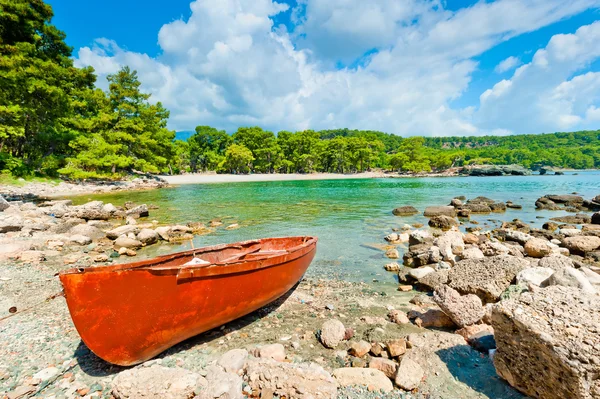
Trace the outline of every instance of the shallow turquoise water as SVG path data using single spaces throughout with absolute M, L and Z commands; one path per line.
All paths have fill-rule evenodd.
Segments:
M 566 214 L 560 211 L 536 211 L 534 205 L 535 199 L 546 194 L 564 194 L 576 192 L 587 198 L 600 194 L 600 171 L 591 171 L 558 176 L 465 177 L 303 181 L 238 183 L 182 186 L 155 191 L 98 195 L 92 198 L 120 205 L 127 201 L 159 205 L 160 209 L 151 213 L 151 219 L 156 219 L 163 223 L 183 223 L 221 218 L 225 225 L 236 222 L 241 225 L 241 229 L 228 231 L 221 228 L 212 234 L 196 237 L 194 244 L 200 246 L 272 236 L 315 235 L 319 237 L 318 254 L 308 272 L 312 275 L 324 275 L 364 281 L 393 281 L 394 276 L 381 269 L 387 260 L 380 251 L 371 246 L 385 244 L 383 237 L 390 232 L 392 227 L 415 222 L 428 223 L 423 216 L 397 217 L 390 214 L 393 208 L 403 205 L 413 205 L 422 212 L 426 206 L 448 204 L 451 198 L 460 195 L 470 198 L 481 195 L 501 201 L 511 200 L 524 206 L 523 210 L 509 210 L 503 214 L 480 215 L 473 217 L 484 228 L 496 226 L 498 220 L 520 219 L 538 226 L 551 217 Z M 144 257 L 159 253 L 175 251 L 190 245 L 153 247 L 141 252 Z M 83 202 L 93 197 L 86 196 L 77 200 Z

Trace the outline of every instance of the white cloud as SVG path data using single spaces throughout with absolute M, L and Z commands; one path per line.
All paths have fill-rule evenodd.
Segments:
M 79 49 L 76 64 L 95 66 L 101 80 L 124 64 L 137 69 L 144 88 L 171 110 L 170 127 L 187 131 L 202 123 L 233 131 L 240 125 L 259 125 L 273 130 L 310 128 L 317 129 L 341 127 L 376 129 L 400 134 L 449 135 L 515 131 L 516 123 L 508 124 L 490 110 L 520 90 L 531 69 L 553 71 L 560 55 L 579 66 L 599 55 L 589 54 L 592 43 L 585 33 L 574 39 L 567 35 L 555 36 L 545 50 L 538 51 L 532 62 L 517 69 L 512 79 L 502 81 L 481 95 L 481 108 L 453 109 L 449 104 L 465 92 L 478 65 L 473 59 L 504 40 L 536 29 L 600 4 L 600 0 L 502 0 L 484 2 L 453 12 L 444 9 L 439 0 L 411 0 L 400 2 L 393 0 L 300 0 L 300 6 L 290 12 L 296 25 L 292 32 L 274 26 L 271 18 L 289 7 L 269 0 L 198 0 L 191 3 L 192 14 L 188 20 L 179 20 L 164 25 L 157 34 L 162 54 L 156 58 L 124 50 L 110 40 L 102 39 L 92 48 Z M 584 111 L 596 116 L 592 101 L 575 104 L 568 115 L 580 115 Z M 566 87 L 555 93 L 557 103 L 577 93 Z M 335 69 L 337 60 L 348 64 L 360 59 L 360 67 Z M 538 86 L 531 88 L 551 94 L 543 79 L 534 79 Z M 569 74 L 560 74 L 553 88 L 570 78 Z M 581 123 L 567 117 L 560 123 Z M 368 58 L 361 58 L 364 53 L 376 49 Z
M 597 44 L 600 40 L 600 21 L 581 27 L 574 34 L 560 34 L 553 36 L 546 47 L 537 51 L 531 62 L 518 68 L 511 79 L 499 82 L 491 89 L 482 94 L 479 109 L 474 115 L 474 123 L 482 129 L 501 128 L 519 132 L 559 131 L 590 128 L 597 128 L 596 107 L 600 99 L 600 73 L 596 72 L 579 73 L 594 60 L 600 58 L 600 49 Z
M 495 68 L 495 72 L 500 74 L 511 70 L 522 64 L 521 60 L 518 58 L 514 56 L 509 56 L 498 64 Z

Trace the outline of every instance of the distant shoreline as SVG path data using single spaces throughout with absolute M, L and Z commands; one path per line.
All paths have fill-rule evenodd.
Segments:
M 403 178 L 426 177 L 443 177 L 456 176 L 456 174 L 450 173 L 438 173 L 416 174 L 401 175 L 397 173 L 386 173 L 379 171 L 366 172 L 349 174 L 331 173 L 320 173 L 300 174 L 296 173 L 286 174 L 224 174 L 206 173 L 188 174 L 168 176 L 159 176 L 170 185 L 207 184 L 244 182 L 261 182 L 284 181 L 302 181 L 325 180 L 346 180 L 384 178 Z

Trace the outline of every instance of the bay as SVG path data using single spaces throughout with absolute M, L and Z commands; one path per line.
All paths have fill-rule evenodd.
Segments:
M 383 266 L 390 261 L 376 248 L 385 245 L 384 236 L 404 224 L 427 223 L 427 219 L 421 215 L 425 207 L 448 204 L 453 197 L 461 195 L 471 198 L 482 195 L 499 201 L 510 200 L 523 206 L 522 210 L 508 210 L 504 213 L 472 216 L 483 229 L 492 229 L 504 221 L 517 218 L 539 227 L 551 217 L 567 214 L 563 211 L 536 211 L 534 204 L 536 199 L 547 194 L 569 194 L 575 192 L 588 199 L 600 194 L 600 171 L 578 171 L 559 176 L 537 176 L 418 178 L 345 180 L 290 181 L 188 185 L 152 191 L 115 193 L 77 198 L 76 203 L 83 203 L 90 199 L 97 199 L 117 205 L 130 201 L 157 205 L 160 209 L 152 211 L 150 219 L 156 219 L 162 224 L 182 224 L 195 221 L 207 222 L 213 219 L 221 219 L 224 225 L 213 233 L 195 237 L 194 247 L 265 237 L 305 235 L 319 236 L 318 254 L 308 272 L 311 276 L 371 282 L 375 279 L 382 282 L 394 282 L 394 274 L 383 271 Z M 139 252 L 141 258 L 190 248 L 189 242 L 176 245 L 153 246 Z M 391 214 L 392 209 L 404 205 L 414 205 L 421 213 L 412 217 L 397 217 Z M 239 222 L 240 228 L 236 230 L 226 230 L 222 227 Z M 401 254 L 405 248 L 399 246 Z

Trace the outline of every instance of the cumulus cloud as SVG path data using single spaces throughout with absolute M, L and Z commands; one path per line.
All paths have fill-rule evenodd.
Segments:
M 300 0 L 294 9 L 271 0 L 198 0 L 191 3 L 191 17 L 163 25 L 157 35 L 162 54 L 156 58 L 124 50 L 109 39 L 99 39 L 94 46 L 79 49 L 76 63 L 95 67 L 101 80 L 124 64 L 137 70 L 145 90 L 171 110 L 170 127 L 179 130 L 189 130 L 202 123 L 232 131 L 243 125 L 259 125 L 273 130 L 318 129 L 342 127 L 375 129 L 406 135 L 449 135 L 515 131 L 515 125 L 494 114 L 492 104 L 508 104 L 511 93 L 520 93 L 525 79 L 518 79 L 532 64 L 521 66 L 510 80 L 502 81 L 482 95 L 479 108 L 454 109 L 450 104 L 465 92 L 478 65 L 474 58 L 505 40 L 536 29 L 600 4 L 600 0 L 501 0 L 482 2 L 454 12 L 446 10 L 440 0 L 412 0 L 401 2 L 390 0 Z M 559 53 L 568 60 L 561 63 L 582 65 L 599 56 L 588 53 L 592 43 L 581 34 L 576 41 L 566 36 L 552 39 L 547 48 L 535 54 L 536 69 L 546 63 L 548 69 L 555 70 Z M 569 96 L 580 97 L 576 89 L 589 83 L 589 92 L 595 90 L 590 81 L 579 81 L 570 75 L 579 68 L 570 68 L 570 74 L 551 73 L 556 79 L 552 88 L 536 77 L 536 90 L 555 96 L 554 105 L 569 100 Z M 573 125 L 597 117 L 593 101 L 573 101 L 570 115 L 580 116 L 579 122 L 566 118 L 564 123 Z M 294 27 L 290 30 L 273 24 L 273 16 L 289 11 Z M 563 81 L 571 84 L 557 90 Z
M 522 64 L 521 60 L 518 58 L 514 56 L 509 56 L 498 64 L 495 68 L 495 72 L 500 74 L 511 70 Z
M 600 48 L 596 45 L 600 40 L 600 21 L 581 27 L 574 34 L 559 34 L 552 37 L 546 47 L 537 51 L 531 62 L 518 68 L 510 79 L 501 81 L 481 95 L 479 109 L 474 116 L 475 124 L 483 128 L 502 128 L 522 132 L 531 132 L 581 129 L 597 127 L 597 105 L 600 99 L 600 73 L 594 72 L 578 73 L 588 67 L 591 62 L 600 57 Z

